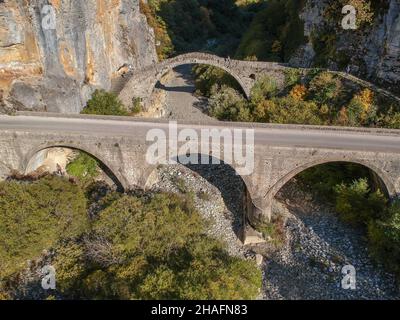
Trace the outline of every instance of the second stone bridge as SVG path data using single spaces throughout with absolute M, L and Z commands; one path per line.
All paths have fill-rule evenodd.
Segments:
M 244 94 L 247 98 L 250 97 L 250 93 L 253 86 L 258 77 L 262 74 L 267 74 L 272 77 L 276 81 L 278 85 L 282 85 L 284 81 L 284 70 L 287 69 L 286 65 L 272 62 L 245 61 L 219 57 L 211 54 L 196 52 L 184 54 L 168 59 L 157 64 L 146 67 L 140 70 L 135 71 L 129 80 L 119 93 L 119 97 L 125 106 L 131 106 L 135 98 L 140 98 L 145 108 L 158 81 L 171 70 L 178 66 L 190 64 L 203 64 L 217 67 L 224 70 L 234 78 L 241 87 Z

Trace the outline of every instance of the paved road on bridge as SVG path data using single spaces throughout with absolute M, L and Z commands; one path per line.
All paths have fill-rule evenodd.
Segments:
M 330 148 L 352 150 L 400 153 L 400 135 L 374 132 L 369 133 L 345 130 L 340 131 L 327 128 L 323 130 L 293 126 L 286 127 L 266 125 L 255 128 L 255 145 L 259 144 L 286 147 L 301 147 Z M 168 121 L 144 121 L 136 118 L 134 121 L 95 119 L 65 118 L 60 116 L 54 117 L 24 116 L 0 116 L 0 135 L 3 130 L 18 132 L 47 132 L 51 133 L 58 132 L 65 134 L 82 134 L 99 136 L 125 136 L 137 138 L 142 136 L 144 142 L 147 132 L 151 129 L 158 128 L 168 131 Z M 193 128 L 199 130 L 206 128 L 210 129 L 215 128 L 219 129 L 226 128 L 251 128 L 251 126 L 246 127 L 235 125 L 235 123 L 218 122 L 207 125 L 201 124 L 190 124 L 186 122 L 178 125 L 178 129 L 187 128 Z

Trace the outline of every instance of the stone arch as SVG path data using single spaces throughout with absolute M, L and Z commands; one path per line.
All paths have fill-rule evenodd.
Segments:
M 196 52 L 192 53 L 184 54 L 166 60 L 154 65 L 149 66 L 139 70 L 128 81 L 120 92 L 119 97 L 122 102 L 126 105 L 130 105 L 134 97 L 141 98 L 142 102 L 146 105 L 148 100 L 153 92 L 158 81 L 168 72 L 174 68 L 182 65 L 193 64 L 203 64 L 213 66 L 220 68 L 229 74 L 238 82 L 244 93 L 246 98 L 250 97 L 251 86 L 249 82 L 254 83 L 252 79 L 248 79 L 239 73 L 240 68 L 242 61 L 234 60 L 223 58 L 210 54 Z
M 222 159 L 217 158 L 213 156 L 209 156 L 211 157 L 220 160 L 220 162 L 232 168 L 232 169 L 238 177 L 240 177 L 243 182 L 246 188 L 250 193 L 253 189 L 253 184 L 251 178 L 251 176 L 243 176 L 239 174 L 238 173 L 237 168 L 233 165 L 225 163 Z M 150 184 L 150 177 L 158 167 L 157 165 L 150 165 L 152 166 L 148 166 L 145 170 L 145 174 L 144 183 L 145 189 L 149 189 L 148 188 Z M 175 162 L 178 157 L 183 156 L 183 154 L 180 154 L 172 156 L 169 159 Z M 155 161 L 157 163 L 162 163 L 163 158 L 160 158 Z M 199 152 L 198 155 L 200 156 L 203 154 Z M 210 166 L 214 164 L 209 164 Z M 186 165 L 180 164 L 184 166 Z
M 358 164 L 367 168 L 374 172 L 382 181 L 386 189 L 387 195 L 391 198 L 396 197 L 396 191 L 395 184 L 391 180 L 389 175 L 380 168 L 376 166 L 365 160 L 359 159 L 345 159 L 338 157 L 337 158 L 319 159 L 302 165 L 297 167 L 284 175 L 273 185 L 266 195 L 264 199 L 270 202 L 284 185 L 300 173 L 308 169 L 319 165 L 339 162 L 344 163 L 349 163 Z
M 238 217 L 235 217 L 235 219 L 240 219 L 241 228 L 234 231 L 238 237 L 241 241 L 245 242 L 246 238 L 245 233 L 245 229 L 252 215 L 254 210 L 256 210 L 256 206 L 253 201 L 252 194 L 252 190 L 253 190 L 251 178 L 250 176 L 245 176 L 238 174 L 237 168 L 233 165 L 229 164 L 225 162 L 221 159 L 211 155 L 207 155 L 211 158 L 216 159 L 220 161 L 220 166 L 224 166 L 229 167 L 233 176 L 233 174 L 237 177 L 238 181 L 240 180 L 243 185 L 243 197 L 242 201 L 244 211 L 242 216 Z M 153 165 L 147 168 L 146 173 L 145 186 L 145 190 L 150 189 L 151 185 L 151 179 L 158 167 L 157 165 Z M 184 164 L 177 162 L 176 164 L 183 166 L 198 174 L 200 173 L 193 168 L 195 166 L 213 166 L 214 164 Z M 226 195 L 224 195 L 224 191 L 222 190 L 215 184 L 204 176 L 200 174 L 201 176 L 220 191 L 223 199 L 226 200 Z M 168 159 L 175 161 L 181 154 L 172 156 Z M 227 207 L 231 210 L 230 205 L 226 202 Z M 199 156 L 204 155 L 200 152 L 196 154 Z M 168 165 L 175 165 L 173 164 L 165 164 Z
M 114 170 L 111 164 L 96 152 L 83 147 L 72 144 L 66 143 L 52 143 L 35 147 L 24 157 L 22 165 L 24 170 L 25 174 L 28 173 L 32 161 L 36 155 L 45 150 L 55 148 L 63 148 L 75 150 L 83 152 L 89 155 L 98 161 L 100 167 L 113 181 L 116 185 L 119 190 L 122 191 L 126 190 L 127 184 L 124 177 L 116 170 Z
M 179 66 L 191 64 L 202 64 L 216 67 L 222 69 L 235 79 L 242 89 L 244 94 L 245 94 L 246 98 L 250 98 L 250 91 L 247 87 L 242 78 L 233 70 L 228 66 L 230 60 L 221 58 L 217 56 L 209 54 L 201 54 L 192 53 L 188 54 L 183 54 L 178 56 L 174 58 L 169 59 L 163 62 L 161 68 L 156 67 L 157 71 L 155 81 L 152 82 L 151 89 L 152 93 L 156 85 L 166 73 Z

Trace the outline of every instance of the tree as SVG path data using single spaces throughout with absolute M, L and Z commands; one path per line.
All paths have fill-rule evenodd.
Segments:
M 275 98 L 271 100 L 264 100 L 257 104 L 254 112 L 256 121 L 263 122 L 267 122 L 285 124 L 306 124 L 317 125 L 321 124 L 321 119 L 319 113 L 320 112 L 318 107 L 315 103 L 311 102 L 294 99 L 295 98 L 289 96 L 282 98 Z
M 210 97 L 212 93 L 212 87 L 217 83 L 220 87 L 225 86 L 230 87 L 234 89 L 239 92 L 242 89 L 234 77 L 233 77 L 225 71 L 223 69 L 212 66 L 204 65 L 197 65 L 192 68 L 196 78 L 195 80 L 196 92 L 201 95 L 206 97 Z
M 340 94 L 342 87 L 342 83 L 337 77 L 332 74 L 328 72 L 322 72 L 316 76 L 312 79 L 309 85 L 309 90 L 311 97 L 311 99 L 315 101 L 320 104 L 330 104 L 335 103 Z
M 371 220 L 368 225 L 368 237 L 371 251 L 373 256 L 384 264 L 390 271 L 395 272 L 397 276 L 400 276 L 400 201 L 398 200 L 391 204 L 385 216 L 377 220 Z
M 251 93 L 251 97 L 252 103 L 257 104 L 263 100 L 266 99 L 270 99 L 275 96 L 278 92 L 278 87 L 276 81 L 270 77 L 266 75 L 264 75 L 258 79 L 252 88 Z
M 223 85 L 222 87 L 215 85 L 212 89 L 211 97 L 209 101 L 210 109 L 210 114 L 220 120 L 241 121 L 250 121 L 252 120 L 248 102 L 237 91 L 232 88 Z
M 125 116 L 129 115 L 122 103 L 114 93 L 110 93 L 103 90 L 95 90 L 91 99 L 87 103 L 86 107 L 80 112 L 83 114 L 108 115 Z
M 380 190 L 373 192 L 370 190 L 367 179 L 363 178 L 354 181 L 351 185 L 342 184 L 338 185 L 335 189 L 336 195 L 336 209 L 337 211 L 343 219 L 343 220 L 355 225 L 367 225 L 370 220 L 378 218 L 384 213 L 387 200 Z
M 77 178 L 84 182 L 89 182 L 98 175 L 100 170 L 99 166 L 98 161 L 86 153 L 84 152 L 78 152 L 75 158 L 66 165 L 66 170 L 68 174 Z
M 296 100 L 304 100 L 305 97 L 307 93 L 307 88 L 303 85 L 296 84 L 291 90 L 289 94 L 290 96 Z
M 372 91 L 368 89 L 365 89 L 354 95 L 347 108 L 348 117 L 348 121 L 350 125 L 355 126 L 366 126 L 372 123 L 376 120 L 377 107 L 374 104 L 374 96 Z

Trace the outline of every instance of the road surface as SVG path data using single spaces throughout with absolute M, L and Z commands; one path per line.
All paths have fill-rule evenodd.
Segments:
M 327 129 L 322 130 L 299 126 L 275 126 L 267 125 L 255 127 L 255 145 L 259 144 L 286 147 L 303 147 L 328 148 L 363 151 L 400 153 L 400 130 L 398 134 L 378 133 L 373 131 L 369 133 L 346 130 L 342 131 Z M 131 121 L 122 120 L 65 118 L 61 115 L 56 117 L 22 116 L 1 116 L 0 118 L 0 136 L 2 131 L 25 132 L 59 132 L 63 134 L 74 133 L 102 136 L 119 136 L 138 137 L 142 136 L 144 141 L 148 131 L 155 128 L 162 129 L 168 132 L 168 121 L 145 121 L 138 119 Z M 200 129 L 222 129 L 227 128 L 232 129 L 236 127 L 242 129 L 251 128 L 250 123 L 248 127 L 234 123 L 216 122 L 208 124 L 189 124 L 185 121 L 182 125 L 178 123 L 178 129 L 187 128 L 196 129 L 200 134 Z

